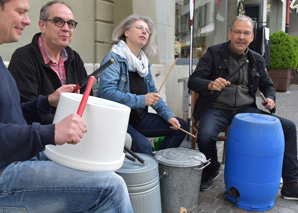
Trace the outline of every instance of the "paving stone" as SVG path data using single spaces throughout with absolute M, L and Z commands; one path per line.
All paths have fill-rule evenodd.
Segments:
M 216 211 L 216 213 L 230 213 L 231 211 L 229 208 L 225 207 L 219 207 Z
M 208 212 L 211 213 L 217 208 L 215 205 L 204 203 L 202 203 L 198 208 L 199 212 L 202 211 Z
M 296 213 L 296 211 L 294 210 L 292 210 L 288 208 L 281 207 L 278 209 L 278 213 Z

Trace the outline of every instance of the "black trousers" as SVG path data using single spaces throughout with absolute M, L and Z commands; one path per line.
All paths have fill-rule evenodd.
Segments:
M 205 168 L 205 172 L 212 172 L 219 169 L 220 165 L 218 161 L 217 154 L 217 146 L 216 148 L 217 137 L 220 132 L 225 129 L 226 126 L 230 124 L 234 116 L 239 113 L 255 113 L 270 114 L 261 110 L 260 110 L 254 106 L 250 106 L 237 110 L 228 110 L 213 108 L 208 109 L 207 111 L 203 113 L 200 119 L 199 124 L 199 130 L 197 138 L 198 147 L 201 152 L 205 155 L 207 159 L 211 158 L 211 164 Z M 291 182 L 298 181 L 298 172 L 297 149 L 297 142 L 296 127 L 295 123 L 289 120 L 273 115 L 279 119 L 281 123 L 284 134 L 285 140 L 285 147 L 283 163 L 282 176 L 284 182 Z

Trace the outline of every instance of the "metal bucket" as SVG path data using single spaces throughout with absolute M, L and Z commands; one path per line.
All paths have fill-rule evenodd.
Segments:
M 144 165 L 138 162 L 134 162 L 127 159 L 125 159 L 123 164 L 121 168 L 116 171 L 117 174 L 121 176 L 124 180 L 127 186 L 133 209 L 135 213 L 161 213 L 161 203 L 160 190 L 159 179 L 158 162 L 152 157 L 148 155 L 142 154 L 138 154 L 141 158 L 145 160 L 146 164 Z
M 195 150 L 184 148 L 171 148 L 169 149 L 161 150 L 156 153 L 155 157 L 159 162 L 160 183 L 161 189 L 161 193 L 162 213 L 173 213 L 179 212 L 182 210 L 189 212 L 196 212 L 198 207 L 200 187 L 201 181 L 202 169 L 209 165 L 209 161 L 206 159 L 205 155 L 197 150 Z

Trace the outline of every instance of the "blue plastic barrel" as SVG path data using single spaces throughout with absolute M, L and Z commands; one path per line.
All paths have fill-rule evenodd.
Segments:
M 237 207 L 248 210 L 255 211 L 264 211 L 273 207 L 279 189 L 282 169 L 284 146 L 284 137 L 281 124 L 278 118 L 268 115 L 249 113 L 236 114 L 232 122 L 227 137 L 225 171 L 224 175 L 225 179 L 225 185 L 227 190 L 225 194 L 226 198 L 234 202 Z

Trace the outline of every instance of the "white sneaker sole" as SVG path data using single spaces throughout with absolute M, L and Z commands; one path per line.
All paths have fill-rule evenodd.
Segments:
M 287 200 L 298 200 L 298 198 L 296 197 L 289 197 L 281 195 L 281 197 Z

